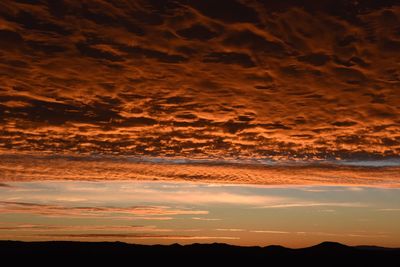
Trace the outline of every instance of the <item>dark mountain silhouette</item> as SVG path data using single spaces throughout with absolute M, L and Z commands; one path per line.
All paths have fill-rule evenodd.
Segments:
M 392 249 L 370 246 L 357 246 L 353 247 L 333 242 L 326 242 L 310 247 L 298 249 L 292 249 L 279 246 L 255 247 L 243 247 L 217 243 L 184 245 L 175 244 L 171 245 L 140 245 L 117 242 L 72 242 L 60 241 L 38 242 L 0 241 L 0 258 L 6 262 L 13 262 L 28 261 L 29 263 L 52 264 L 78 263 L 83 261 L 92 263 L 119 262 L 125 262 L 129 264 L 142 266 L 148 264 L 160 263 L 173 266 L 206 265 L 220 263 L 225 265 L 242 263 L 246 266 L 252 266 L 256 265 L 273 266 L 277 264 L 299 264 L 309 266 L 328 266 L 347 265 L 352 262 L 360 266 L 382 266 L 400 262 L 400 249 Z
M 394 251 L 399 249 L 397 248 L 391 248 L 375 246 L 370 246 L 364 245 L 362 246 L 356 246 L 357 249 L 365 250 L 378 251 Z

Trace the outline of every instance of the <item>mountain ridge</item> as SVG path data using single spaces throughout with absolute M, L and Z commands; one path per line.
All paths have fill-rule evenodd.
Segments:
M 141 262 L 155 263 L 161 261 L 178 265 L 190 262 L 194 264 L 209 264 L 217 262 L 228 264 L 255 262 L 271 262 L 283 264 L 293 263 L 321 266 L 344 264 L 354 262 L 368 266 L 374 266 L 400 260 L 400 248 L 388 248 L 373 246 L 349 246 L 334 242 L 323 242 L 313 246 L 302 248 L 288 248 L 278 245 L 262 246 L 238 246 L 221 243 L 204 244 L 196 243 L 185 245 L 178 244 L 164 245 L 148 245 L 130 244 L 122 242 L 93 242 L 71 241 L 44 241 L 30 242 L 3 240 L 0 244 L 0 257 L 4 260 L 39 262 L 43 264 L 60 260 L 64 262 L 76 262 L 87 261 L 93 263 L 102 263 L 106 261 L 125 260 L 135 259 Z

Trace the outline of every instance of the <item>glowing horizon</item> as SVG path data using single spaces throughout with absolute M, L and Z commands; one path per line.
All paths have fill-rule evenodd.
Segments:
M 232 185 L 184 183 L 107 181 L 103 182 L 63 181 L 43 181 L 39 182 L 16 182 L 5 184 L 0 188 L 0 239 L 15 239 L 27 241 L 60 240 L 101 241 L 119 241 L 143 244 L 162 244 L 203 242 L 207 243 L 218 242 L 249 246 L 283 245 L 287 247 L 305 247 L 328 240 L 353 245 L 373 244 L 388 247 L 400 247 L 400 232 L 397 226 L 400 220 L 399 197 L 399 189 L 362 187 L 314 186 L 286 187 L 261 187 Z

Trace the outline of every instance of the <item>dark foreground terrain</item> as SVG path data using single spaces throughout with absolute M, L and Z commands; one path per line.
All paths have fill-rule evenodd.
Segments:
M 15 263 L 19 261 L 26 261 L 30 263 L 50 263 L 55 266 L 73 262 L 78 263 L 85 261 L 92 263 L 110 263 L 142 266 L 157 263 L 164 265 L 178 266 L 205 265 L 220 263 L 224 265 L 241 263 L 247 266 L 277 266 L 276 263 L 283 264 L 291 263 L 297 265 L 304 266 L 346 266 L 350 263 L 355 263 L 355 266 L 400 266 L 400 249 L 395 249 L 367 246 L 352 247 L 332 242 L 325 242 L 315 246 L 299 249 L 291 249 L 279 246 L 255 247 L 242 247 L 223 244 L 161 245 L 155 245 L 151 246 L 130 244 L 118 242 L 66 242 L 62 241 L 50 242 L 34 242 L 0 241 L 0 259 L 5 262 Z

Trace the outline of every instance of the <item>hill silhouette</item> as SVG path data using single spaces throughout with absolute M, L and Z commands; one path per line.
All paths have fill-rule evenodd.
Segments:
M 326 242 L 310 247 L 298 249 L 293 249 L 280 246 L 254 247 L 243 247 L 217 243 L 210 244 L 172 245 L 141 245 L 118 242 L 80 242 L 60 241 L 38 242 L 0 241 L 0 256 L 3 261 L 19 262 L 24 261 L 43 264 L 49 263 L 56 264 L 87 262 L 93 263 L 118 262 L 128 262 L 132 266 L 142 263 L 150 264 L 159 263 L 176 266 L 202 265 L 220 263 L 225 265 L 242 263 L 249 267 L 261 262 L 264 267 L 274 263 L 285 264 L 299 264 L 309 266 L 328 266 L 347 265 L 352 262 L 360 266 L 383 266 L 390 263 L 398 263 L 400 259 L 400 249 L 390 249 L 372 246 L 357 246 L 353 247 L 333 242 Z

